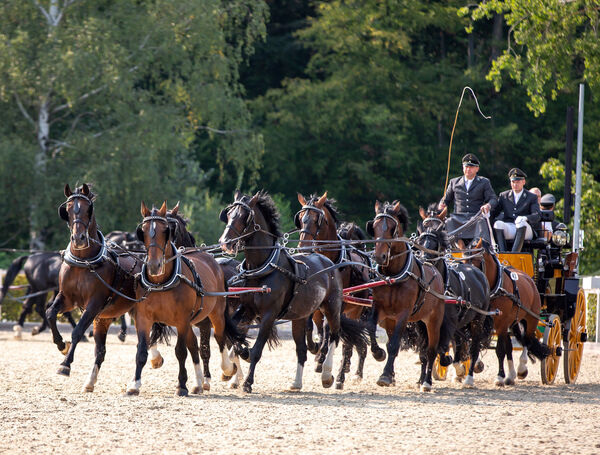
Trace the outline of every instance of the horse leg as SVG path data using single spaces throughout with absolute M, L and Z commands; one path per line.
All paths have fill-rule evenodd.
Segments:
M 356 347 L 357 355 L 358 353 L 359 358 L 356 371 L 354 375 L 354 382 L 361 382 L 363 378 L 364 363 L 366 359 L 367 353 L 367 345 L 361 345 Z
M 314 328 L 313 319 L 315 317 L 313 312 L 313 315 L 306 320 L 306 329 L 305 327 L 307 349 L 315 356 L 318 352 L 319 347 L 313 338 L 313 332 Z
M 504 368 L 504 364 L 505 352 L 506 348 L 505 339 L 508 335 L 507 332 L 501 333 L 503 334 L 498 333 L 497 337 L 496 352 L 499 368 L 497 377 L 495 381 L 495 385 L 500 387 L 504 386 L 505 373 Z
M 257 337 L 253 346 L 249 351 L 250 366 L 243 384 L 243 391 L 250 394 L 252 391 L 252 386 L 254 382 L 254 377 L 256 366 L 262 355 L 262 352 L 271 332 L 276 316 L 269 312 L 263 315 Z M 278 305 L 274 305 L 276 308 Z
M 82 392 L 93 392 L 99 371 L 105 357 L 106 349 L 106 341 L 108 330 L 113 320 L 109 318 L 95 319 L 94 326 L 95 356 L 95 360 L 94 365 L 86 383 L 85 382 Z
M 436 319 L 431 320 L 426 324 L 428 341 L 427 352 L 426 350 L 427 363 L 424 381 L 421 383 L 420 392 L 427 392 L 431 391 L 433 381 L 432 378 L 433 365 L 437 356 L 438 345 L 440 336 L 441 318 L 443 318 L 443 310 L 442 315 L 439 320 L 439 324 L 435 324 Z
M 71 336 L 71 344 L 65 357 L 59 368 L 58 373 L 66 376 L 70 376 L 70 366 L 74 358 L 74 352 L 78 343 L 80 342 L 89 326 L 102 310 L 105 300 L 102 295 L 101 297 L 94 298 L 89 301 L 79 321 L 73 330 Z
M 367 325 L 370 341 L 370 345 L 372 354 L 375 360 L 379 362 L 384 361 L 386 357 L 386 352 L 378 345 L 377 340 L 376 332 L 377 330 L 378 312 L 375 307 L 372 306 L 370 310 L 366 313 L 367 315 Z
M 187 349 L 191 356 L 195 374 L 196 384 L 192 389 L 191 394 L 199 394 L 203 392 L 203 376 L 202 367 L 200 363 L 200 359 L 198 346 L 197 339 L 192 326 L 190 326 L 186 333 L 185 338 L 185 342 Z
M 527 365 L 528 357 L 528 351 L 527 347 L 523 347 L 522 353 L 519 359 L 519 364 L 517 370 L 517 377 L 520 379 L 524 379 L 527 377 L 528 373 Z
M 202 360 L 204 371 L 202 386 L 204 390 L 209 391 L 210 387 L 211 376 L 209 366 L 210 354 L 210 347 L 211 323 L 209 318 L 206 318 L 196 325 L 199 329 L 200 337 L 200 356 Z M 227 380 L 225 376 L 223 376 L 222 380 Z
M 465 349 L 465 342 L 460 340 L 460 342 L 455 339 L 453 345 L 454 343 L 454 357 L 453 362 L 454 374 L 452 378 L 452 383 L 461 383 L 465 377 L 466 373 L 467 373 L 464 366 L 462 362 L 463 357 L 463 353 Z
M 463 388 L 474 388 L 474 374 L 475 372 L 480 350 L 483 334 L 483 326 L 482 328 L 483 321 L 477 319 L 471 322 L 471 335 L 472 333 L 470 348 L 470 356 L 471 360 L 468 374 L 463 384 Z
M 121 329 L 118 335 L 118 339 L 122 342 L 125 342 L 126 337 L 127 333 L 127 326 L 125 318 L 125 314 L 122 314 L 120 318 Z
M 62 310 L 64 302 L 64 295 L 60 292 L 56 297 L 53 302 L 47 310 L 46 315 L 53 337 L 53 341 L 61 353 L 66 354 L 68 350 L 70 343 L 65 344 L 61 335 L 57 327 L 57 316 Z
M 320 345 L 320 349 L 317 355 L 317 363 L 315 368 L 315 372 L 322 373 L 322 367 L 328 352 L 329 346 L 329 339 L 330 329 L 329 324 L 326 322 L 322 324 L 321 330 L 320 341 L 319 340 Z
M 290 391 L 298 391 L 302 389 L 304 365 L 307 359 L 307 354 L 306 335 L 305 331 L 306 325 L 306 320 L 301 319 L 292 320 L 292 333 L 296 348 L 297 360 L 297 366 L 295 378 L 290 387 Z
M 352 354 L 353 346 L 344 342 L 343 341 L 342 348 L 343 356 L 338 375 L 336 379 L 336 389 L 340 390 L 343 389 L 343 385 L 345 381 L 345 373 L 350 372 L 350 361 Z
M 387 350 L 387 360 L 382 374 L 377 381 L 377 385 L 382 386 L 391 386 L 394 382 L 394 363 L 399 351 L 401 335 L 405 328 L 407 323 L 405 315 L 402 315 L 396 322 L 396 323 L 392 331 L 389 323 L 387 328 L 389 339 L 386 346 Z
M 136 316 L 135 323 L 138 340 L 136 355 L 136 368 L 134 378 L 131 383 L 127 386 L 126 393 L 128 395 L 138 395 L 141 387 L 141 374 L 148 358 L 148 348 L 150 337 L 150 327 L 148 322 L 141 319 L 138 312 L 136 312 Z
M 45 315 L 45 305 L 47 297 L 47 294 L 34 297 L 35 301 L 34 307 L 36 312 L 38 313 L 42 320 L 42 323 L 38 326 L 33 328 L 31 334 L 33 336 L 38 334 L 47 328 L 48 325 L 46 316 Z
M 504 382 L 505 385 L 515 385 L 515 380 L 517 376 L 512 356 L 513 348 L 511 338 L 508 334 L 505 339 L 505 350 L 507 359 L 508 369 L 508 374 Z
M 235 345 L 238 341 L 235 337 L 239 335 L 237 328 L 232 318 L 229 317 L 225 303 L 223 305 L 215 304 L 215 308 L 209 315 L 210 322 L 214 328 L 214 337 L 217 342 L 221 356 L 222 380 L 226 381 L 229 380 L 228 388 L 238 388 L 241 377 L 241 367 L 238 355 L 236 354 Z M 231 350 L 227 350 L 227 343 L 234 345 Z
M 22 309 L 17 322 L 13 327 L 14 335 L 14 340 L 22 340 L 22 329 L 23 329 L 26 316 L 32 312 L 35 301 L 35 297 L 31 297 L 24 300 L 22 305 Z M 26 294 L 31 294 L 31 286 L 27 286 Z

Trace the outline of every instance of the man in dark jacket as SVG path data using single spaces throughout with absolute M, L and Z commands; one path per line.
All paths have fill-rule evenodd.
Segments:
M 437 207 L 442 210 L 452 203 L 454 204 L 454 211 L 446 221 L 447 231 L 451 232 L 461 227 L 481 211 L 486 215 L 497 205 L 497 199 L 489 179 L 477 175 L 480 162 L 474 154 L 468 153 L 462 158 L 463 170 L 463 176 L 451 179 L 444 195 Z M 480 218 L 475 224 L 455 234 L 460 239 L 467 240 L 482 237 L 491 242 L 488 225 L 485 219 Z
M 532 226 L 536 226 L 539 222 L 541 218 L 540 206 L 536 195 L 524 189 L 526 174 L 521 170 L 517 168 L 512 168 L 508 174 L 511 185 L 511 190 L 504 191 L 499 196 L 499 203 L 492 211 L 492 217 L 497 217 L 494 226 L 495 233 L 499 251 L 507 251 L 505 239 L 514 239 L 512 252 L 520 252 L 522 248 L 524 240 L 531 240 L 533 237 L 533 230 Z M 502 215 L 498 217 L 501 211 Z

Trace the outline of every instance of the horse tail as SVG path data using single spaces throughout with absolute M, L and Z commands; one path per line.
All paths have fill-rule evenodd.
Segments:
M 246 334 L 239 329 L 234 322 L 229 314 L 228 308 L 226 304 L 225 306 L 224 314 L 225 322 L 224 333 L 225 339 L 228 345 L 237 345 L 248 346 L 248 343 L 246 339 Z
M 340 338 L 346 343 L 358 348 L 363 346 L 366 347 L 368 343 L 368 326 L 364 321 L 350 319 L 342 313 L 340 319 Z
M 17 258 L 13 261 L 7 270 L 4 279 L 1 291 L 0 292 L 0 305 L 5 297 L 11 284 L 13 283 L 16 277 L 23 266 L 24 262 L 29 258 L 29 255 L 25 255 Z
M 534 356 L 540 360 L 543 360 L 551 354 L 550 348 L 546 344 L 542 343 L 536 338 L 534 334 L 526 334 L 525 329 L 521 323 L 517 323 L 512 328 L 514 336 L 521 345 L 527 348 L 530 359 L 534 360 Z
M 158 342 L 162 342 L 169 346 L 170 336 L 175 333 L 173 329 L 169 326 L 163 323 L 156 322 L 152 326 L 150 337 L 149 345 L 152 346 Z

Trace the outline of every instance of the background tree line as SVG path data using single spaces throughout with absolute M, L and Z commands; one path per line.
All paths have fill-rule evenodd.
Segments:
M 0 246 L 56 249 L 65 247 L 68 233 L 56 215 L 64 183 L 93 182 L 98 193 L 97 216 L 103 230 L 132 229 L 139 222 L 139 202 L 180 201 L 200 241 L 215 243 L 222 228 L 216 216 L 236 187 L 250 192 L 262 187 L 274 194 L 287 224 L 298 207 L 295 195 L 330 191 L 347 218 L 362 224 L 372 216 L 374 200 L 401 200 L 416 219 L 418 206 L 440 199 L 444 189 L 450 137 L 460 94 L 466 85 L 472 87 L 488 120 L 479 116 L 473 99 L 465 96 L 453 140 L 450 175 L 459 175 L 461 155 L 476 152 L 482 163 L 480 174 L 490 178 L 497 193 L 508 188 L 507 171 L 516 165 L 528 173 L 528 187 L 538 186 L 561 199 L 560 176 L 564 160 L 566 107 L 577 105 L 577 83 L 587 82 L 583 155 L 587 163 L 582 226 L 586 232 L 583 272 L 600 269 L 598 253 L 596 183 L 600 177 L 599 110 L 591 98 L 597 91 L 600 48 L 597 37 L 599 1 L 490 1 L 474 4 L 461 1 L 382 0 L 308 1 L 194 0 L 170 1 L 6 0 L 0 8 Z

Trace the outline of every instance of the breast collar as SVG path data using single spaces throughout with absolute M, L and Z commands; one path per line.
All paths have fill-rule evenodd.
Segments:
M 497 277 L 496 282 L 493 289 L 490 293 L 490 297 L 495 297 L 498 293 L 503 283 L 504 268 L 501 264 L 497 256 L 493 255 L 494 260 L 496 263 L 498 271 L 497 272 Z
M 101 264 L 107 257 L 107 249 L 105 239 L 102 233 L 97 229 L 97 233 L 100 238 L 101 246 L 99 253 L 94 257 L 89 259 L 85 259 L 79 258 L 75 256 L 71 253 L 71 241 L 67 246 L 62 255 L 62 261 L 71 266 L 83 268 L 89 268 L 94 267 Z
M 262 265 L 257 268 L 250 270 L 245 270 L 246 258 L 237 267 L 239 273 L 229 279 L 227 284 L 230 285 L 248 279 L 253 279 L 265 277 L 273 272 L 281 254 L 281 245 L 276 243 L 270 256 Z
M 411 271 L 414 260 L 414 255 L 411 248 L 408 248 L 407 259 L 404 267 L 399 274 L 393 277 L 388 276 L 383 273 L 382 274 L 381 265 L 376 265 L 376 274 L 381 278 L 387 281 L 391 279 L 395 280 L 395 283 L 401 282 L 406 280 L 409 276 L 409 272 Z
M 339 257 L 335 264 L 339 264 L 343 262 L 347 262 L 348 261 L 348 257 L 347 248 L 344 241 L 338 233 L 337 237 L 339 242 L 340 242 Z
M 138 275 L 140 284 L 144 289 L 150 292 L 157 292 L 166 291 L 174 288 L 179 285 L 179 283 L 181 276 L 181 256 L 176 253 L 174 263 L 174 270 L 170 278 L 166 282 L 160 283 L 153 283 L 148 280 L 146 275 L 146 263 L 142 264 L 142 269 Z M 172 241 L 171 244 L 173 251 L 178 251 L 175 245 Z

